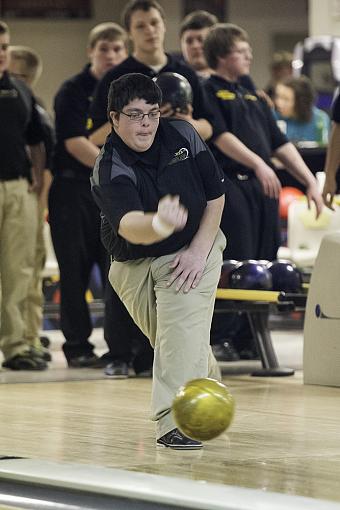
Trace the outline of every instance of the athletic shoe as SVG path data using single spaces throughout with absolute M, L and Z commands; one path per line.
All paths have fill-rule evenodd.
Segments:
M 128 364 L 125 362 L 117 360 L 110 362 L 106 367 L 105 366 L 104 372 L 108 377 L 116 379 L 123 379 L 128 378 L 129 373 L 128 372 Z
M 180 450 L 196 450 L 202 448 L 203 444 L 200 442 L 187 437 L 180 432 L 177 428 L 175 428 L 157 440 L 157 446 Z
M 47 369 L 48 365 L 41 357 L 35 357 L 30 351 L 25 353 L 19 354 L 3 362 L 2 365 L 4 368 L 8 368 L 12 370 L 20 370 L 41 371 Z
M 71 368 L 94 368 L 98 362 L 98 357 L 94 354 L 84 354 L 79 356 L 71 358 L 67 360 L 68 366 Z

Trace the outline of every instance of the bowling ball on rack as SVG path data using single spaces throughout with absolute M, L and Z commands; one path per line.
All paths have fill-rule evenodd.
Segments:
M 193 379 L 179 389 L 174 399 L 172 406 L 173 415 L 177 426 L 183 434 L 197 441 L 203 441 L 212 439 L 216 437 L 226 430 L 230 425 L 234 415 L 235 404 L 234 399 L 225 385 L 218 381 L 210 378 Z
M 272 286 L 273 290 L 278 291 L 282 291 L 290 293 L 298 293 L 302 292 L 302 274 L 296 266 L 295 264 L 290 261 L 284 260 L 279 259 L 268 264 L 268 269 L 272 276 Z
M 265 267 L 267 267 L 267 265 L 268 265 L 270 261 L 265 259 L 259 259 L 261 260 L 257 260 L 257 263 Z
M 279 201 L 279 208 L 280 218 L 284 220 L 288 219 L 288 210 L 289 206 L 293 201 L 298 199 L 304 196 L 303 192 L 294 187 L 288 186 L 282 188 L 280 192 Z
M 267 267 L 255 260 L 249 260 L 247 261 L 241 262 L 230 272 L 229 281 L 230 288 L 237 289 L 260 290 L 272 290 L 272 277 Z
M 178 73 L 169 72 L 165 72 L 159 74 L 154 80 L 160 88 L 162 92 L 162 104 L 170 103 L 174 111 L 175 110 L 179 110 L 180 112 L 187 113 L 189 104 L 192 104 L 193 98 L 192 88 L 189 82 L 185 77 Z
M 220 279 L 218 285 L 219 288 L 229 288 L 229 277 L 231 272 L 239 263 L 240 262 L 232 259 L 230 260 L 224 260 L 222 266 Z

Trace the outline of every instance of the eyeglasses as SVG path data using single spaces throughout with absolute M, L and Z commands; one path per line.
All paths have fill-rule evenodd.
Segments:
M 128 114 L 122 111 L 118 112 L 128 117 L 133 122 L 139 122 L 143 121 L 145 116 L 147 116 L 151 121 L 159 119 L 161 114 L 160 110 L 153 110 L 148 113 L 139 112 L 135 112 Z
M 235 48 L 231 50 L 231 53 L 237 53 L 244 56 L 252 56 L 253 54 L 252 48 L 250 47 L 248 48 Z

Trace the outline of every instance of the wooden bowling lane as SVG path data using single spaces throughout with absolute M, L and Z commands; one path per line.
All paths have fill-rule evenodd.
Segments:
M 148 419 L 151 384 L 150 379 L 104 380 L 0 385 L 0 457 L 5 455 L 64 462 L 74 462 L 198 480 L 331 500 L 340 502 L 340 407 L 338 403 L 340 388 L 303 386 L 301 372 L 292 377 L 281 379 L 255 379 L 248 376 L 241 376 L 223 379 L 236 399 L 236 412 L 234 422 L 226 434 L 206 444 L 201 452 L 183 452 L 156 449 L 152 424 Z

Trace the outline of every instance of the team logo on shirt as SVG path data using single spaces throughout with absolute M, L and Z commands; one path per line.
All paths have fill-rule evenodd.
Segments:
M 183 147 L 176 152 L 173 158 L 169 163 L 169 165 L 175 164 L 175 163 L 186 160 L 189 156 L 189 152 L 188 149 Z
M 252 94 L 245 94 L 244 97 L 244 99 L 252 101 L 256 101 L 258 100 L 256 96 Z
M 221 89 L 216 92 L 216 97 L 223 100 L 233 100 L 236 98 L 236 94 L 230 91 L 225 89 Z
M 18 92 L 17 90 L 13 88 L 14 89 L 1 89 L 0 92 L 0 98 L 17 98 L 18 96 Z

